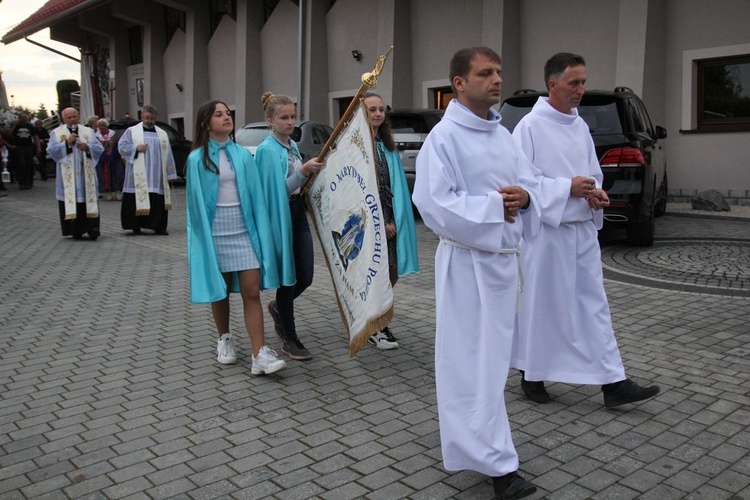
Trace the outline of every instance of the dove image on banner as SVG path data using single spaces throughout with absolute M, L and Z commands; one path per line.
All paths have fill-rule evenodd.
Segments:
M 335 148 L 326 156 L 326 167 L 316 178 L 306 192 L 313 221 L 332 279 L 341 315 L 349 335 L 349 353 L 351 357 L 367 343 L 368 338 L 389 323 L 393 315 L 393 295 L 389 279 L 388 260 L 385 228 L 379 196 L 374 154 L 374 141 L 367 110 L 360 104 L 351 117 L 350 121 L 337 138 Z

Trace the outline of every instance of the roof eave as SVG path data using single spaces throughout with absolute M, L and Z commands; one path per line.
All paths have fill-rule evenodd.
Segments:
M 19 40 L 67 19 L 93 7 L 110 0 L 89 0 L 85 2 L 65 11 L 37 23 L 31 26 L 17 32 L 12 31 L 5 35 L 0 41 L 6 45 Z

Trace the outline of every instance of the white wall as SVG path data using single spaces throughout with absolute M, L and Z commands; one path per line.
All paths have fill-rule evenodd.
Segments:
M 483 2 L 479 0 L 467 0 L 459 2 L 447 0 L 412 0 L 412 61 L 413 65 L 412 82 L 412 99 L 414 107 L 422 107 L 424 95 L 423 81 L 448 80 L 450 59 L 457 50 L 469 46 L 482 45 L 482 22 Z M 496 51 L 500 52 L 500 47 L 493 47 Z
M 261 31 L 263 92 L 270 91 L 276 94 L 282 94 L 294 97 L 297 92 L 298 29 L 298 8 L 289 0 L 281 0 L 264 26 Z M 261 108 L 261 94 L 256 96 L 250 96 L 250 102 L 255 100 L 259 109 Z
M 362 0 L 337 1 L 327 14 L 328 53 L 329 92 L 351 91 L 352 95 L 361 85 L 361 74 L 373 70 L 376 59 L 382 54 L 378 54 L 378 9 L 377 2 Z M 352 57 L 352 50 L 359 50 L 362 54 L 362 59 L 358 62 Z
M 586 61 L 588 82 L 587 89 L 613 89 L 615 85 L 619 0 L 578 0 L 574 2 L 559 2 L 548 0 L 525 0 L 520 4 L 521 26 L 520 32 L 521 88 L 545 89 L 543 66 L 551 56 L 559 52 L 569 52 L 581 55 Z
M 186 39 L 185 32 L 177 29 L 165 52 L 163 60 L 163 76 L 165 85 L 167 109 L 160 112 L 160 119 L 166 121 L 168 117 L 177 114 L 183 114 L 185 109 L 185 104 L 184 93 L 177 89 L 176 84 L 185 85 L 185 70 L 184 66 L 185 56 L 185 47 Z
M 236 46 L 235 42 L 236 36 L 236 22 L 229 16 L 224 15 L 208 44 L 208 64 L 209 100 L 218 99 L 228 104 L 230 108 L 234 108 L 236 91 L 236 67 L 235 62 Z
M 700 0 L 667 0 L 665 108 L 666 124 L 669 134 L 666 151 L 670 178 L 670 192 L 679 189 L 702 191 L 706 189 L 729 190 L 750 190 L 750 132 L 687 134 L 682 134 L 678 131 L 683 127 L 683 115 L 695 108 L 695 101 L 689 96 L 683 95 L 683 55 L 685 51 L 692 50 L 727 47 L 750 42 L 750 3 L 745 0 L 718 0 L 711 2 Z

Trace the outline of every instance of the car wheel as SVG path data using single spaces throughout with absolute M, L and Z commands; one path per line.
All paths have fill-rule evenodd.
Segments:
M 626 235 L 628 246 L 647 247 L 653 246 L 655 229 L 655 218 L 652 216 L 645 220 L 629 225 L 626 229 Z
M 667 176 L 665 172 L 664 180 L 659 191 L 659 198 L 654 208 L 654 216 L 659 217 L 663 216 L 666 212 L 668 200 L 668 187 Z

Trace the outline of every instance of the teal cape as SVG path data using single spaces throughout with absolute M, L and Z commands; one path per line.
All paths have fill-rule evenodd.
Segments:
M 288 150 L 270 135 L 256 148 L 255 159 L 258 166 L 262 188 L 267 197 L 270 221 L 274 229 L 274 243 L 277 261 L 281 264 L 281 280 L 283 285 L 292 285 L 296 283 L 296 277 L 293 248 L 293 234 L 289 201 L 286 185 L 286 181 L 288 169 Z M 290 139 L 292 152 L 302 161 L 299 151 L 295 142 Z
M 228 291 L 218 263 L 211 230 L 217 203 L 219 184 L 219 174 L 205 169 L 203 161 L 203 147 L 192 151 L 188 158 L 186 170 L 187 224 L 187 242 L 191 297 L 192 303 L 207 303 L 219 301 L 227 297 Z M 274 231 L 269 216 L 266 201 L 255 162 L 249 151 L 230 140 L 227 144 L 226 152 L 235 170 L 238 192 L 244 220 L 247 226 L 252 244 L 260 264 L 261 280 L 261 289 L 279 288 L 279 270 L 272 235 Z M 218 167 L 220 144 L 209 138 L 209 157 Z M 239 292 L 238 272 L 233 272 L 230 291 Z
M 384 154 L 388 163 L 391 188 L 393 195 L 393 208 L 397 233 L 397 251 L 398 277 L 419 272 L 416 232 L 411 198 L 401 159 L 398 151 L 388 151 L 380 141 L 376 141 L 377 146 Z

